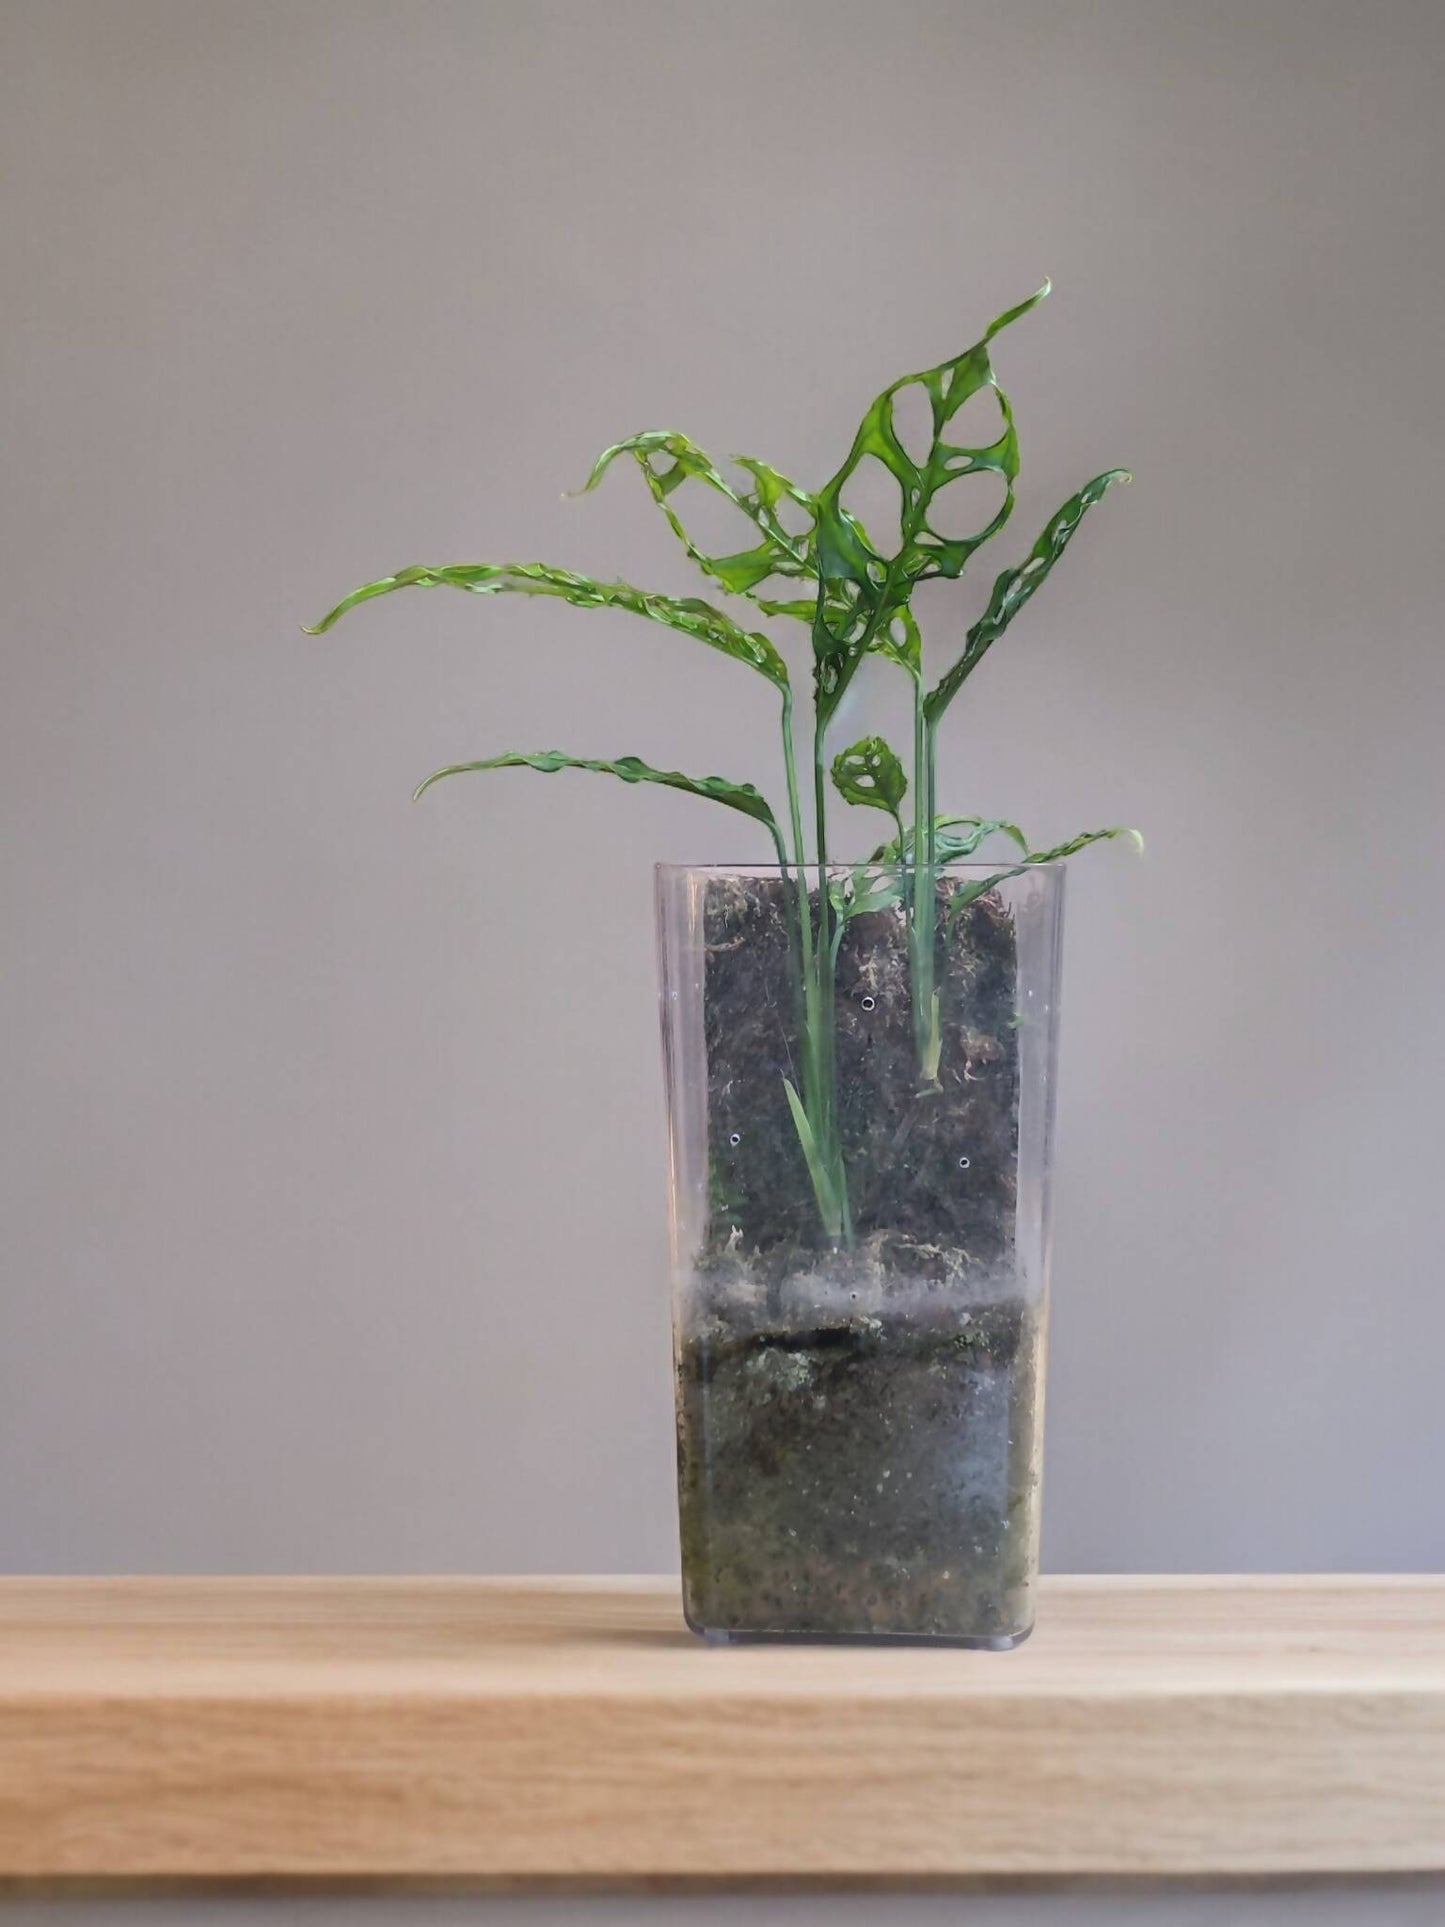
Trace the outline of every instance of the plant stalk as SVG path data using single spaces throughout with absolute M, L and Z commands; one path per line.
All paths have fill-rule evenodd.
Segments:
M 936 985 L 936 836 L 933 794 L 934 759 L 933 733 L 925 713 L 922 676 L 914 679 L 914 823 L 911 853 L 911 886 L 908 931 L 913 1031 L 922 1091 L 937 1090 L 941 1045 L 938 991 Z
M 810 983 L 806 1024 L 815 1056 L 816 1108 L 809 1107 L 821 1166 L 828 1174 L 834 1209 L 825 1214 L 829 1234 L 852 1246 L 853 1232 L 846 1174 L 838 1126 L 833 915 L 829 893 L 826 809 L 827 775 L 825 752 L 825 718 L 815 715 L 813 754 L 815 833 L 817 864 L 818 926 Z
M 800 1052 L 801 1098 L 789 1086 L 789 1096 L 825 1235 L 851 1244 L 852 1237 L 846 1178 L 837 1131 L 836 1060 L 833 1045 L 832 971 L 825 845 L 820 839 L 819 924 L 815 933 L 809 890 L 793 730 L 792 691 L 783 691 L 782 730 L 792 844 L 791 876 L 794 917 L 792 952 Z

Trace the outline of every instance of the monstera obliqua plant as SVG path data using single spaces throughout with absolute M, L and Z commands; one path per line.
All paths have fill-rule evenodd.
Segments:
M 1012 515 L 1020 454 L 1011 406 L 991 367 L 990 343 L 1049 294 L 1049 283 L 992 322 L 973 346 L 940 366 L 892 382 L 868 407 L 843 464 L 821 489 L 811 493 L 759 458 L 734 458 L 748 480 L 734 483 L 689 437 L 675 430 L 645 430 L 602 451 L 584 487 L 590 492 L 617 459 L 630 456 L 689 557 L 719 588 L 769 616 L 806 624 L 812 640 L 811 839 L 805 826 L 798 774 L 792 679 L 771 637 L 701 598 L 675 598 L 538 562 L 475 562 L 410 567 L 352 590 L 307 633 L 324 633 L 358 604 L 401 589 L 447 587 L 481 595 L 554 596 L 582 609 L 620 610 L 656 622 L 735 659 L 772 683 L 779 697 L 787 823 L 752 784 L 655 768 L 634 755 L 608 759 L 545 751 L 506 751 L 438 769 L 418 787 L 417 796 L 447 776 L 510 768 L 589 771 L 682 790 L 742 813 L 762 825 L 793 884 L 792 911 L 799 1038 L 798 1079 L 784 1085 L 823 1229 L 846 1243 L 853 1237 L 848 1174 L 839 1135 L 832 1036 L 835 968 L 843 929 L 851 917 L 902 902 L 908 928 L 913 1029 L 920 1086 L 937 1087 L 942 1045 L 935 983 L 935 882 L 941 866 L 972 857 L 996 834 L 1018 846 L 1017 868 L 1056 862 L 1093 843 L 1133 833 L 1114 827 L 1080 833 L 1050 849 L 1033 850 L 1017 825 L 988 817 L 936 813 L 937 741 L 943 718 L 987 653 L 1049 576 L 1088 512 L 1128 471 L 1113 467 L 1091 478 L 1051 516 L 1025 556 L 997 575 L 986 607 L 931 687 L 911 601 L 918 583 L 960 576 L 975 552 L 1001 533 Z M 908 678 L 914 699 L 911 768 L 877 735 L 827 756 L 828 730 L 859 666 L 870 653 L 886 658 Z M 828 775 L 844 802 L 887 812 L 896 830 L 871 859 L 894 873 L 829 875 Z M 693 541 L 678 509 L 679 491 L 690 481 L 721 495 L 745 517 L 757 539 L 733 554 L 707 554 Z M 869 460 L 882 464 L 899 488 L 899 540 L 886 554 L 845 502 L 849 485 Z M 982 527 L 962 537 L 938 533 L 936 510 L 951 484 L 978 474 L 1000 477 L 1003 497 Z M 986 444 L 967 446 L 950 439 L 950 425 L 969 400 L 986 390 L 997 399 L 999 433 Z M 931 429 L 926 447 L 906 447 L 894 414 L 901 395 L 917 390 L 926 400 Z M 997 880 L 978 876 L 950 895 L 951 915 Z M 805 879 L 816 868 L 816 895 Z
M 633 464 L 689 557 L 729 602 L 671 597 L 540 562 L 481 561 L 408 568 L 353 590 L 316 627 L 325 631 L 360 603 L 409 587 L 545 597 L 641 617 L 734 659 L 771 685 L 781 734 L 782 807 L 748 783 L 562 750 L 500 751 L 436 771 L 416 792 L 457 773 L 517 768 L 594 772 L 679 790 L 748 817 L 768 836 L 774 861 L 730 871 L 659 867 L 658 903 L 671 1141 L 679 1484 L 685 1611 L 709 1637 L 906 1637 L 1008 1647 L 1029 1631 L 1036 1571 L 1050 1147 L 1063 858 L 1125 830 L 1099 828 L 1035 849 L 1014 821 L 948 810 L 940 792 L 940 734 L 964 686 L 1051 574 L 1085 517 L 1126 472 L 1112 467 L 1088 480 L 994 578 L 983 612 L 928 665 L 912 598 L 921 582 L 955 578 L 1011 521 L 1020 459 L 1012 409 L 994 374 L 990 344 L 1048 293 L 1047 284 L 950 361 L 894 382 L 871 403 L 837 472 L 813 491 L 752 456 L 724 469 L 680 431 L 645 430 L 602 451 L 582 493 L 624 458 Z M 830 744 L 841 703 L 870 655 L 907 679 L 913 728 L 902 753 L 877 735 Z M 792 675 L 762 618 L 804 626 L 811 643 L 811 725 L 801 781 Z M 888 820 L 869 861 L 837 864 L 830 853 L 831 796 Z M 707 492 L 731 505 L 741 531 L 737 548 L 715 554 L 695 540 L 691 503 Z M 956 533 L 969 478 L 990 484 L 990 510 L 968 534 Z M 896 513 L 859 512 L 868 481 L 883 482 Z M 990 838 L 1010 846 L 1002 859 L 982 860 Z

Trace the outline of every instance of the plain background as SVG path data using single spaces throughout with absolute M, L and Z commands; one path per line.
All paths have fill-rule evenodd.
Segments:
M 297 633 L 354 582 L 417 561 L 544 558 L 678 592 L 695 583 L 630 468 L 583 501 L 561 502 L 605 442 L 659 424 L 822 481 L 880 386 L 956 351 L 1049 273 L 1057 292 L 996 347 L 1024 447 L 1009 560 L 1074 486 L 1117 461 L 1138 479 L 1095 511 L 1064 564 L 949 717 L 945 801 L 1020 819 L 1042 840 L 1108 821 L 1142 826 L 1148 853 L 1090 852 L 1072 872 L 1060 1108 L 1045 1562 L 1055 1569 L 1437 1568 L 1445 1549 L 1441 1450 L 1444 662 L 1440 628 L 1445 10 L 1430 0 L 934 0 L 551 0 L 0 0 L 0 598 L 4 640 L 0 1230 L 0 1563 L 6 1570 L 657 1569 L 673 1564 L 663 1138 L 650 917 L 651 861 L 763 857 L 739 819 L 671 794 L 523 772 L 450 784 L 413 809 L 409 785 L 452 758 L 551 745 L 775 782 L 771 693 L 735 664 L 627 617 L 440 594 L 390 598 L 318 642 Z M 1357 1919 L 1273 1897 L 974 1904 L 974 1921 Z M 1001 560 L 922 609 L 941 666 Z M 877 678 L 839 728 L 893 719 L 898 692 Z M 1436 1918 L 1401 1891 L 1369 1917 Z

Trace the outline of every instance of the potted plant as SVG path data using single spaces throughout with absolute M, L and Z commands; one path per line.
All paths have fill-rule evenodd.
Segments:
M 895 382 L 872 402 L 836 475 L 812 493 L 760 460 L 739 456 L 734 480 L 680 432 L 644 431 L 603 451 L 585 486 L 630 457 L 690 558 L 727 595 L 810 632 L 813 697 L 809 753 L 800 782 L 791 672 L 770 633 L 706 600 L 663 596 L 536 562 L 412 567 L 354 590 L 314 628 L 319 634 L 360 602 L 410 586 L 558 597 L 580 608 L 627 610 L 728 655 L 770 683 L 779 709 L 785 805 L 777 810 L 752 784 L 556 750 L 506 751 L 435 771 L 416 792 L 457 773 L 512 768 L 591 771 L 675 788 L 753 819 L 772 860 L 728 869 L 659 866 L 657 886 L 665 1066 L 670 1116 L 677 1430 L 684 1603 L 689 1624 L 709 1637 L 902 1638 L 1009 1647 L 1031 1629 L 1036 1571 L 1053 1080 L 1064 859 L 1092 842 L 1133 832 L 1099 829 L 1039 851 L 1011 821 L 947 812 L 939 788 L 939 732 L 965 683 L 1053 569 L 1087 512 L 1126 471 L 1105 470 L 1067 500 L 1022 559 L 996 576 L 985 610 L 932 681 L 910 602 L 918 582 L 956 577 L 1011 516 L 1020 457 L 1011 409 L 991 367 L 990 342 L 1049 292 L 1047 284 L 951 361 Z M 913 727 L 907 760 L 874 734 L 832 751 L 828 731 L 867 655 L 883 656 L 911 685 Z M 703 553 L 684 521 L 684 488 L 713 490 L 737 510 L 746 542 L 733 554 Z M 829 794 L 889 821 L 867 862 L 837 863 L 830 844 Z M 875 541 L 850 500 L 869 464 L 879 464 L 898 490 L 897 535 Z M 970 534 L 943 534 L 945 495 L 961 478 L 985 475 L 1000 492 L 991 514 Z M 995 411 L 986 436 L 964 444 L 951 425 L 975 396 Z M 1011 846 L 1003 861 L 980 860 L 991 838 Z

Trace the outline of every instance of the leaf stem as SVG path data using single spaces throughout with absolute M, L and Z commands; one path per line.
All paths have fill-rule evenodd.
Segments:
M 793 699 L 790 685 L 782 689 L 782 708 L 781 725 L 791 832 L 793 841 L 793 859 L 800 880 L 806 885 L 803 874 L 806 860 L 793 731 Z
M 785 1089 L 826 1237 L 853 1242 L 845 1173 L 837 1132 L 836 1065 L 832 1029 L 832 968 L 834 945 L 829 943 L 826 851 L 820 868 L 819 923 L 815 933 L 809 888 L 793 730 L 793 706 L 790 688 L 783 688 L 781 722 L 792 846 L 792 864 L 784 854 L 781 867 L 792 888 L 793 918 L 789 948 L 794 970 L 802 1093 L 785 1077 Z
M 914 782 L 915 804 L 911 859 L 911 904 L 908 924 L 912 1013 L 915 1047 L 923 1089 L 937 1089 L 940 1046 L 936 981 L 936 850 L 933 797 L 931 738 L 926 716 L 922 674 L 914 676 Z
M 812 917 L 806 869 L 806 858 L 793 729 L 793 700 L 790 686 L 782 690 L 781 725 L 793 853 L 792 881 L 794 893 L 795 922 L 799 976 L 796 999 L 805 1067 L 803 1080 L 805 1092 L 811 1093 L 813 1079 L 810 1062 L 813 1053 L 809 1019 L 810 988 L 814 974 Z
M 810 1112 L 821 1165 L 830 1173 L 832 1195 L 837 1207 L 834 1222 L 825 1228 L 849 1246 L 854 1242 L 846 1173 L 838 1128 L 834 966 L 836 947 L 831 900 L 829 894 L 826 806 L 827 800 L 827 774 L 825 748 L 827 716 L 819 706 L 815 710 L 813 760 L 818 909 L 817 939 L 810 976 L 806 1027 L 813 1056 L 815 1083 Z

